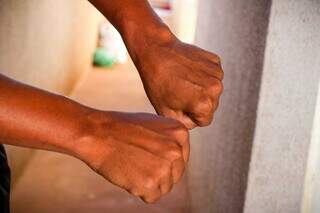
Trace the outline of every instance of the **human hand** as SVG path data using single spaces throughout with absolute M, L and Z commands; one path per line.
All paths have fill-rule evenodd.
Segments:
M 220 61 L 217 55 L 210 53 L 195 46 L 183 43 L 176 38 L 152 9 L 147 0 L 125 1 L 112 1 L 112 3 L 101 0 L 90 0 L 106 17 L 116 28 L 120 33 L 135 64 L 138 70 L 147 94 L 157 113 L 166 117 L 170 117 L 181 121 L 187 128 L 191 129 L 197 126 L 205 126 L 210 124 L 213 118 L 214 113 L 217 108 L 222 90 L 222 83 L 223 73 Z
M 159 36 L 151 36 L 147 37 L 150 41 L 144 42 L 145 46 L 137 44 L 140 48 L 132 54 L 134 60 L 143 82 L 147 94 L 153 106 L 158 114 L 178 120 L 184 124 L 187 128 L 191 129 L 197 126 L 206 126 L 210 124 L 213 118 L 214 113 L 218 106 L 220 96 L 223 89 L 222 81 L 223 77 L 223 72 L 219 57 L 214 54 L 201 49 L 195 46 L 183 43 L 177 39 L 170 33 L 159 33 Z M 164 37 L 163 41 L 158 38 Z
M 187 129 L 179 122 L 172 119 L 145 113 L 138 113 L 134 114 L 115 112 L 96 112 L 89 116 L 89 124 L 85 127 L 88 131 L 87 136 L 82 139 L 80 149 L 77 151 L 79 158 L 86 162 L 91 168 L 114 184 L 126 190 L 130 193 L 141 198 L 148 203 L 153 203 L 172 189 L 174 183 L 178 182 L 183 174 L 189 157 L 189 137 Z

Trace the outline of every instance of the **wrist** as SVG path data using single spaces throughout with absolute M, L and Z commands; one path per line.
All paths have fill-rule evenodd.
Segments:
M 123 9 L 117 13 L 116 21 L 114 21 L 116 27 L 120 33 L 127 47 L 129 53 L 135 63 L 146 55 L 151 51 L 150 48 L 157 46 L 167 45 L 174 42 L 177 39 L 166 24 L 162 21 L 154 11 L 150 7 L 150 10 L 145 10 L 137 11 L 132 9 L 130 10 Z M 138 16 L 137 13 L 141 13 Z
M 108 133 L 110 131 L 110 127 L 114 121 L 111 118 L 111 112 L 100 111 L 92 109 L 85 116 L 84 122 L 81 125 L 81 133 L 78 138 L 72 150 L 75 157 L 89 164 L 93 168 L 99 168 L 103 160 L 112 150 L 112 142 L 111 138 Z
M 66 101 L 70 103 L 64 105 L 66 114 L 62 116 L 64 116 L 63 124 L 61 130 L 54 130 L 59 133 L 48 137 L 48 134 L 46 140 L 48 140 L 52 147 L 57 147 L 49 150 L 61 152 L 75 157 L 79 157 L 81 152 L 80 152 L 84 143 L 80 143 L 88 136 L 88 115 L 94 112 L 94 109 L 89 108 L 77 103 L 70 101 Z
M 130 30 L 131 35 L 127 36 L 125 39 L 130 55 L 135 63 L 138 63 L 143 60 L 147 58 L 147 56 L 152 54 L 153 49 L 156 49 L 162 46 L 172 45 L 177 39 L 167 26 L 164 24 L 160 24 L 157 26 L 147 26 L 140 30 L 140 26 L 131 26 L 129 32 Z

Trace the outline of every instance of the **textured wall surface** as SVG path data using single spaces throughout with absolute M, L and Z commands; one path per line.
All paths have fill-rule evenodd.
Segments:
M 66 1 L 62 0 L 0 0 L 0 72 L 15 79 L 55 92 L 66 94 L 70 91 L 81 76 L 89 70 L 91 63 L 91 57 L 95 44 L 97 32 L 97 14 L 94 8 L 85 0 L 81 1 L 75 0 Z M 30 156 L 30 151 L 18 148 L 10 147 L 9 152 L 10 162 L 13 167 L 14 176 L 23 167 L 24 163 Z
M 281 213 L 286 212 L 291 213 L 300 212 L 304 181 L 309 148 L 312 135 L 312 129 L 320 76 L 320 1 L 314 0 L 297 1 L 293 0 L 279 0 L 272 3 L 269 29 L 261 88 L 256 127 L 256 132 L 254 140 L 245 208 L 245 213 Z
M 256 112 L 259 89 L 264 53 L 265 41 L 268 23 L 270 1 L 260 0 L 240 0 L 236 1 L 226 0 L 200 0 L 196 43 L 202 47 L 217 53 L 221 56 L 225 75 L 224 85 L 225 89 L 215 121 L 210 127 L 197 129 L 192 132 L 192 143 L 191 166 L 189 177 L 193 208 L 194 212 L 234 213 L 242 212 L 246 187 L 248 170 L 255 124 Z

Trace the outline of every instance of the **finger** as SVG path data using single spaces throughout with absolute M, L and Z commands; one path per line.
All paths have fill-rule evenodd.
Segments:
M 166 195 L 167 194 L 172 190 L 173 186 L 173 178 L 171 170 L 171 167 L 170 170 L 169 174 L 164 175 L 161 179 L 160 182 L 160 191 L 162 195 Z
M 221 65 L 221 58 L 216 54 L 215 54 L 203 49 L 201 49 L 203 54 L 207 57 L 206 58 L 216 64 Z
M 147 203 L 153 203 L 157 201 L 161 197 L 160 184 L 159 184 L 160 182 L 155 178 L 150 177 L 148 178 L 144 178 L 142 183 L 139 188 L 142 193 L 142 196 L 140 196 L 143 201 Z
M 198 126 L 189 116 L 184 113 L 183 114 L 183 115 L 178 118 L 179 121 L 184 124 L 185 127 L 190 130 Z
M 186 113 L 191 120 L 199 126 L 205 126 L 209 125 L 212 121 L 213 120 L 213 116 L 214 108 L 212 100 L 210 98 L 206 97 L 207 98 L 201 98 L 204 100 L 199 99 L 199 101 L 190 103 L 187 107 L 187 109 Z
M 188 128 L 181 128 L 174 131 L 170 131 L 170 134 L 175 138 L 177 143 L 182 147 L 183 158 L 185 162 L 188 162 L 190 153 L 190 146 L 189 137 L 189 133 L 187 129 Z
M 199 47 L 192 45 L 187 45 L 190 46 L 200 51 L 201 55 L 204 56 L 214 63 L 220 64 L 221 62 L 220 57 L 214 53 L 208 51 Z
M 218 64 L 213 63 L 209 62 L 210 63 L 204 64 L 199 65 L 199 68 L 202 72 L 207 74 L 209 78 L 210 77 L 213 77 L 221 81 L 222 81 L 224 77 L 224 73 L 221 66 Z M 201 67 L 203 68 L 200 68 Z
M 172 118 L 182 123 L 186 128 L 190 130 L 191 129 L 195 128 L 197 125 L 186 115 L 181 111 L 177 112 L 173 110 L 169 109 L 163 109 L 162 111 L 163 116 L 167 117 Z
M 209 125 L 212 121 L 213 120 L 214 112 L 217 108 L 218 107 L 219 99 L 223 90 L 223 86 L 220 80 L 219 80 L 215 78 L 210 78 L 207 82 L 206 89 L 202 91 L 202 92 L 198 94 L 198 98 L 195 99 L 198 101 L 195 101 L 191 102 L 187 105 L 185 114 L 196 124 L 199 126 L 205 126 Z
M 223 80 L 224 76 L 224 71 L 223 73 L 221 58 L 217 55 L 213 53 L 209 52 L 205 50 L 202 50 L 202 52 L 206 59 L 213 64 L 213 66 L 212 68 L 214 72 L 213 71 L 214 76 L 218 78 L 219 80 Z
M 184 163 L 183 159 L 177 159 L 179 160 L 175 160 L 172 164 L 172 173 L 173 183 L 177 183 L 181 178 L 184 172 L 185 168 L 185 161 Z
M 179 146 L 179 149 L 174 148 L 173 150 L 172 148 L 166 152 L 165 153 L 165 157 L 171 165 L 171 171 L 173 182 L 173 183 L 177 183 L 180 179 L 184 171 L 186 162 L 183 157 L 182 151 L 182 147 Z M 164 172 L 166 172 L 165 170 Z
M 161 193 L 160 188 L 158 188 L 150 192 L 147 192 L 145 195 L 141 196 L 141 199 L 145 202 L 150 204 L 154 203 L 160 199 L 161 197 Z
M 207 95 L 210 97 L 213 102 L 217 102 L 219 99 L 223 91 L 223 85 L 221 81 L 215 78 L 211 78 L 208 85 L 207 85 L 205 90 Z

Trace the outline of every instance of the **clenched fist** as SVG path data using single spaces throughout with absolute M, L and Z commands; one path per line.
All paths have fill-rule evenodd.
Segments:
M 153 203 L 172 189 L 174 183 L 177 183 L 183 174 L 189 155 L 189 137 L 187 129 L 179 122 L 172 119 L 145 113 L 138 113 L 134 114 L 115 112 L 94 112 L 88 116 L 89 123 L 86 127 L 87 131 L 87 137 L 82 138 L 79 154 L 79 158 L 86 162 L 90 167 L 114 184 L 126 190 L 130 193 L 141 198 L 148 203 Z
M 219 57 L 216 54 L 210 53 L 195 46 L 183 43 L 176 38 L 169 32 L 159 32 L 157 35 L 144 37 L 144 41 L 138 50 L 133 53 L 133 58 L 141 77 L 147 94 L 157 113 L 181 121 L 187 128 L 191 129 L 197 126 L 205 126 L 210 124 L 213 118 L 213 115 L 218 106 L 220 96 L 222 92 L 223 88 L 222 84 L 223 74 Z

